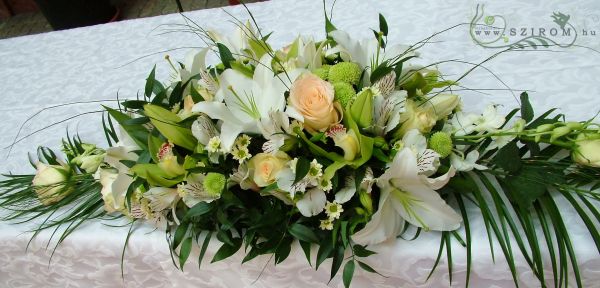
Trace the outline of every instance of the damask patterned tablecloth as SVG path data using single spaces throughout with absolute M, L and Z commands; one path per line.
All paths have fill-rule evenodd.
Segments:
M 13 142 L 21 124 L 25 123 L 20 135 L 32 134 L 9 150 L 2 150 L 1 172 L 31 172 L 26 156 L 40 145 L 56 148 L 66 129 L 89 142 L 104 143 L 100 120 L 99 103 L 115 107 L 115 98 L 133 98 L 142 91 L 147 74 L 157 62 L 157 79 L 167 79 L 170 70 L 163 58 L 167 53 L 174 59 L 181 59 L 189 47 L 200 47 L 204 45 L 194 34 L 171 31 L 184 21 L 182 16 L 174 14 L 16 38 L 0 40 L 0 65 L 1 101 L 0 142 L 3 148 Z M 296 244 L 287 260 L 276 266 L 267 255 L 241 265 L 242 250 L 226 261 L 208 264 L 219 246 L 218 241 L 212 241 L 200 270 L 196 258 L 188 263 L 183 272 L 176 269 L 171 260 L 163 232 L 145 224 L 136 229 L 125 252 L 123 278 L 121 274 L 121 255 L 128 227 L 116 228 L 106 226 L 107 222 L 94 221 L 83 226 L 62 243 L 51 258 L 52 249 L 46 249 L 50 233 L 43 233 L 26 248 L 34 225 L 12 225 L 0 222 L 0 287 L 327 287 L 344 287 L 339 274 L 328 284 L 331 260 L 326 261 L 317 271 L 308 265 L 301 249 Z M 462 80 L 461 85 L 478 91 L 462 89 L 465 110 L 479 111 L 490 102 L 503 105 L 500 110 L 505 113 L 519 104 L 507 87 L 520 91 L 527 89 L 538 112 L 557 107 L 574 120 L 585 120 L 595 115 L 600 108 L 600 53 L 580 47 L 528 49 L 500 54 Z M 369 27 L 377 27 L 377 13 L 382 12 L 389 22 L 389 43 L 414 43 L 436 32 L 457 24 L 470 22 L 478 3 L 467 1 L 379 1 L 339 0 L 332 13 L 335 25 L 359 38 L 373 37 Z M 364 260 L 386 277 L 356 270 L 353 287 L 449 287 L 449 276 L 443 256 L 438 271 L 425 281 L 437 255 L 440 232 L 424 232 L 416 241 L 398 240 L 372 247 L 379 253 Z M 490 15 L 498 14 L 515 27 L 517 35 L 551 23 L 550 15 L 557 11 L 570 16 L 570 21 L 579 31 L 577 44 L 600 50 L 600 35 L 591 35 L 594 28 L 600 34 L 600 1 L 526 1 L 509 0 L 485 5 Z M 274 32 L 271 38 L 277 48 L 289 43 L 300 33 L 322 38 L 325 34 L 321 0 L 275 0 L 248 5 L 263 30 Z M 477 46 L 469 34 L 469 25 L 460 25 L 432 39 L 415 62 L 425 64 L 448 59 L 460 60 L 439 65 L 448 78 L 457 78 L 473 66 L 459 61 L 478 63 L 501 50 Z M 469 206 L 473 243 L 472 287 L 510 287 L 514 285 L 507 265 L 497 244 L 493 263 L 482 219 L 477 214 L 477 208 Z M 565 208 L 561 211 L 565 217 L 583 277 L 584 287 L 600 287 L 600 257 L 583 224 L 574 211 Z M 230 14 L 240 19 L 249 18 L 242 6 L 185 13 L 188 17 L 204 27 L 224 32 L 233 30 Z M 466 250 L 456 243 L 452 247 L 454 264 L 452 286 L 464 287 L 466 272 Z M 513 242 L 520 284 L 524 287 L 539 287 L 538 282 Z M 552 276 L 550 263 L 546 256 L 545 276 Z M 28 119 L 42 108 L 50 108 Z M 100 100 L 107 102 L 79 103 Z

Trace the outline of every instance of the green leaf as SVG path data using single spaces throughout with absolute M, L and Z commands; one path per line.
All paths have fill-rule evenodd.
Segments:
M 344 259 L 344 254 L 345 250 L 342 246 L 338 246 L 333 257 L 333 258 L 330 275 L 330 281 L 334 278 L 342 264 Z
M 180 244 L 183 240 L 186 234 L 187 234 L 189 223 L 185 222 L 178 226 L 175 232 L 172 244 L 172 249 L 175 250 Z
M 344 285 L 346 288 L 350 287 L 351 281 L 352 280 L 355 268 L 355 264 L 353 260 L 350 260 L 345 264 L 343 274 L 343 281 Z M 360 266 L 360 261 L 359 264 Z
M 366 247 L 361 245 L 354 245 L 353 247 L 354 253 L 356 256 L 361 257 L 367 257 L 371 255 L 376 254 L 376 252 L 366 249 Z
M 147 149 L 147 129 L 141 125 L 137 124 L 127 124 L 128 120 L 132 119 L 131 117 L 121 112 L 111 108 L 104 106 L 104 107 L 112 118 L 116 120 L 127 133 L 134 141 L 140 148 L 144 150 Z
M 212 236 L 212 232 L 210 231 L 208 231 L 203 242 L 200 253 L 199 258 L 198 264 L 200 269 L 202 261 L 206 252 Z
M 387 36 L 388 34 L 388 26 L 386 21 L 383 15 L 380 12 L 379 17 L 379 30 L 384 34 L 382 35 Z
M 212 263 L 225 259 L 231 256 L 237 252 L 241 246 L 242 242 L 242 238 L 236 238 L 232 239 L 234 245 L 230 245 L 226 243 L 225 243 L 220 247 L 214 256 L 211 262 Z
M 284 261 L 289 255 L 291 251 L 291 245 L 293 242 L 293 238 L 289 237 L 286 238 L 290 240 L 285 240 L 280 243 L 275 251 L 275 257 L 274 255 L 275 264 L 278 264 Z
M 324 242 L 320 243 L 319 248 L 317 254 L 316 265 L 316 269 L 328 258 L 330 257 L 332 250 L 333 252 L 333 247 L 330 241 L 326 239 Z
M 493 163 L 499 167 L 510 173 L 514 173 L 518 171 L 521 167 L 521 158 L 519 153 L 519 149 L 515 141 L 511 141 L 511 142 L 500 149 L 494 158 Z
M 226 46 L 221 43 L 217 43 L 217 49 L 218 47 L 220 57 L 223 64 L 226 68 L 231 68 L 231 62 L 236 60 L 235 59 L 231 52 Z
M 288 230 L 291 235 L 300 240 L 312 243 L 319 243 L 319 239 L 315 233 L 309 228 L 308 227 L 298 223 L 294 223 L 294 224 L 290 226 L 289 230 Z
M 122 102 L 121 101 L 120 105 L 128 109 L 132 109 L 136 110 L 139 109 L 143 109 L 143 106 L 149 102 L 142 100 L 127 100 Z
M 387 279 L 387 276 L 385 276 L 378 272 L 373 268 L 367 264 L 361 261 L 357 261 L 360 267 L 364 270 L 368 272 L 377 274 L 383 277 L 386 277 Z
M 190 221 L 192 218 L 204 215 L 210 212 L 211 212 L 214 207 L 215 206 L 210 203 L 202 202 L 199 202 L 187 211 L 186 215 L 184 217 L 183 221 Z
M 179 255 L 179 260 L 180 268 L 183 272 L 184 265 L 187 260 L 189 257 L 191 251 L 193 238 L 192 237 L 188 237 L 182 243 Z
M 523 91 L 520 95 L 521 105 L 521 115 L 523 119 L 527 122 L 530 122 L 533 118 L 534 116 L 534 112 L 527 93 Z
M 145 96 L 149 98 L 152 94 L 153 89 L 155 80 L 155 71 L 156 65 L 154 65 L 154 66 L 146 80 L 145 89 Z
M 192 151 L 195 149 L 197 142 L 196 138 L 192 134 L 191 129 L 182 126 L 177 123 L 181 121 L 179 116 L 176 114 L 159 106 L 148 104 L 144 106 L 145 114 L 150 118 L 152 123 L 160 132 L 163 135 L 173 143 L 186 149 Z
M 296 173 L 294 181 L 294 184 L 298 183 L 298 181 L 302 180 L 307 174 L 309 172 L 310 166 L 310 161 L 305 157 L 300 156 L 302 157 L 299 157 L 297 162 L 296 165 Z
M 311 243 L 309 242 L 299 240 L 300 245 L 303 251 L 310 266 L 312 266 L 311 261 Z

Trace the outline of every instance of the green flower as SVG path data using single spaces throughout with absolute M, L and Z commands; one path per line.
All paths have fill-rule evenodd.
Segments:
M 329 70 L 328 77 L 329 81 L 333 83 L 340 82 L 344 82 L 355 85 L 359 82 L 362 72 L 358 64 L 350 62 L 342 62 L 332 66 Z
M 323 80 L 327 80 L 331 66 L 329 65 L 323 65 L 322 67 L 315 69 L 312 73 L 317 76 Z
M 348 83 L 344 82 L 337 82 L 333 84 L 333 85 L 335 93 L 334 100 L 339 102 L 342 106 L 344 108 L 356 97 L 356 93 L 352 85 Z
M 452 151 L 453 145 L 451 138 L 449 134 L 444 132 L 436 132 L 430 137 L 429 142 L 429 147 L 436 152 L 443 158 L 444 158 L 450 155 Z
M 223 190 L 225 186 L 226 182 L 226 179 L 224 175 L 219 173 L 211 172 L 206 175 L 206 176 L 203 181 L 203 187 L 205 191 L 209 194 L 213 196 L 219 196 Z

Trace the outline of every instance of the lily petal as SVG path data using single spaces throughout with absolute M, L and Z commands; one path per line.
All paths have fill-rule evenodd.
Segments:
M 351 238 L 354 242 L 360 245 L 374 245 L 396 237 L 404 227 L 405 220 L 397 213 L 388 199 L 390 193 L 382 192 L 379 208 L 373 215 L 370 221 L 366 224 L 364 228 L 352 235 Z

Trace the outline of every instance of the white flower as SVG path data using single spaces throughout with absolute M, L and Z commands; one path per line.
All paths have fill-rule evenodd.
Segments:
M 187 181 L 184 185 L 183 183 L 178 185 L 177 190 L 178 194 L 186 205 L 191 208 L 200 202 L 204 202 L 209 203 L 215 200 L 220 198 L 220 194 L 216 193 L 212 193 L 206 190 L 204 183 L 206 175 L 202 174 L 189 174 L 186 179 Z
M 490 132 L 494 131 L 500 127 L 504 124 L 505 120 L 504 116 L 497 113 L 496 105 L 488 105 L 481 116 L 474 122 L 475 127 L 475 131 L 481 132 L 485 131 L 486 132 Z
M 404 109 L 404 105 L 401 104 L 405 101 L 407 95 L 406 91 L 392 91 L 388 96 L 380 95 L 375 95 L 373 104 L 374 106 L 373 123 L 373 127 L 371 128 L 376 135 L 383 136 L 395 128 L 400 124 L 401 113 Z
M 357 190 L 354 176 L 348 176 L 345 180 L 345 186 L 341 189 L 335 194 L 335 202 L 342 204 L 350 200 L 355 194 Z M 367 166 L 364 178 L 360 181 L 360 189 L 370 194 L 372 190 L 372 185 L 377 181 L 374 177 L 372 169 Z
M 333 222 L 330 218 L 324 220 L 320 220 L 320 224 L 319 228 L 322 230 L 333 230 Z
M 115 211 L 123 212 L 126 210 L 125 201 L 127 190 L 133 181 L 133 178 L 124 172 L 121 172 L 114 168 L 99 168 L 96 172 L 94 176 L 102 185 L 101 193 L 105 209 L 108 213 L 117 212 Z
M 192 123 L 191 130 L 194 137 L 197 138 L 198 142 L 205 146 L 207 146 L 210 140 L 215 137 L 220 135 L 216 127 L 211 119 L 205 115 L 201 115 Z
M 206 113 L 210 118 L 222 120 L 221 135 L 224 150 L 229 151 L 232 147 L 237 136 L 241 133 L 260 133 L 258 125 L 262 118 L 268 118 L 270 111 L 283 111 L 285 107 L 284 93 L 301 71 L 291 71 L 284 75 L 275 76 L 271 70 L 271 58 L 267 53 L 261 60 L 255 71 L 252 79 L 235 69 L 226 69 L 219 77 L 220 87 L 216 94 L 224 99 L 224 103 L 220 102 L 209 102 L 203 101 L 194 105 L 192 111 Z
M 310 164 L 309 170 L 307 175 L 311 180 L 315 180 L 315 181 L 323 175 L 322 167 L 324 167 L 319 163 L 318 163 L 316 159 L 313 159 Z
M 344 210 L 341 204 L 334 202 L 327 202 L 325 208 L 325 212 L 329 218 L 330 219 L 339 219 L 339 218 Z
M 474 169 L 481 170 L 485 170 L 488 168 L 482 165 L 476 164 L 479 157 L 479 152 L 475 150 L 468 153 L 464 158 L 464 160 L 462 156 L 452 153 L 450 156 L 451 165 L 458 171 L 464 171 L 462 172 L 470 171 Z
M 246 148 L 250 145 L 251 137 L 245 134 L 243 134 L 237 138 L 235 142 L 235 146 L 237 146 L 241 148 Z
M 384 174 L 378 178 L 377 184 L 381 191 L 378 210 L 364 228 L 353 235 L 351 240 L 362 245 L 369 245 L 379 243 L 396 236 L 401 230 L 405 221 L 428 230 L 450 231 L 456 229 L 460 226 L 461 218 L 440 196 L 419 174 L 416 155 L 408 148 L 404 148 L 395 156 L 393 161 Z M 437 182 L 434 186 L 441 187 L 444 183 Z M 449 177 L 443 180 L 448 181 Z
M 348 132 L 344 126 L 340 124 L 336 124 L 331 126 L 326 134 L 329 137 L 333 139 L 335 146 L 342 148 L 344 152 L 344 160 L 351 161 L 355 159 L 358 153 L 360 153 L 359 140 L 353 129 Z
M 233 159 L 238 161 L 240 163 L 244 162 L 246 160 L 250 159 L 252 156 L 249 151 L 247 147 L 235 145 L 231 152 Z
M 61 200 L 71 192 L 72 190 L 67 182 L 69 178 L 70 170 L 66 167 L 58 165 L 49 165 L 39 162 L 36 165 L 37 170 L 32 182 L 33 187 L 40 201 L 45 205 L 49 205 L 57 202 Z
M 326 178 L 320 177 L 322 178 L 318 181 L 317 186 L 320 189 L 324 190 L 325 192 L 329 192 L 332 188 L 333 186 L 331 180 Z
M 378 43 L 377 39 L 372 37 L 368 39 L 360 41 L 351 38 L 349 34 L 340 30 L 336 30 L 329 33 L 329 35 L 335 40 L 338 45 L 328 51 L 327 54 L 334 54 L 340 52 L 344 61 L 350 61 L 358 63 L 363 68 L 370 67 L 373 69 L 386 60 L 402 55 L 403 58 L 417 55 L 414 51 L 409 51 L 410 47 L 405 45 L 397 45 L 389 46 L 379 51 L 379 60 L 376 64 L 377 57 Z M 365 74 L 370 74 L 369 68 L 367 69 Z M 367 75 L 366 79 L 368 79 L 369 75 Z
M 296 206 L 301 214 L 306 217 L 310 217 L 318 214 L 322 212 L 325 207 L 327 199 L 324 191 L 318 188 L 314 188 L 307 190 L 301 199 L 296 202 Z
M 219 136 L 215 136 L 210 139 L 206 147 L 207 151 L 210 153 L 218 153 L 222 151 L 221 146 L 221 140 Z
M 475 123 L 479 118 L 479 116 L 474 114 L 469 114 L 462 112 L 457 112 L 449 121 L 451 133 L 457 136 L 462 136 L 470 134 L 475 131 L 476 125 L 475 127 Z
M 179 198 L 178 190 L 174 188 L 158 187 L 151 188 L 143 194 L 143 198 L 150 200 L 149 206 L 152 211 L 156 213 L 172 207 L 176 202 Z

